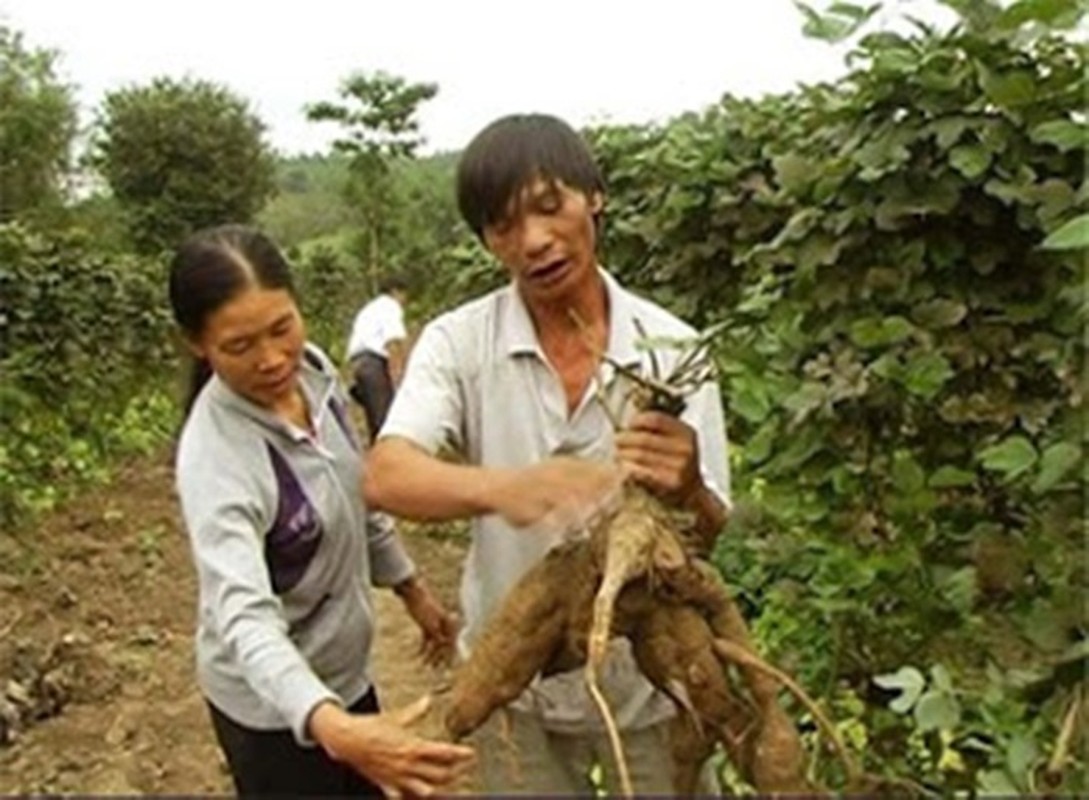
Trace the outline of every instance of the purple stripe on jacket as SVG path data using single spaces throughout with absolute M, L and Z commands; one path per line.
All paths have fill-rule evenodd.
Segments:
M 323 535 L 323 530 L 317 513 L 285 459 L 270 443 L 266 445 L 276 479 L 279 500 L 277 513 L 273 523 L 265 538 L 265 558 L 274 591 L 278 594 L 283 594 L 298 584 L 316 553 Z

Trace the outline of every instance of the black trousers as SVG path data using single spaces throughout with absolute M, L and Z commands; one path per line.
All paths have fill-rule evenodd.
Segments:
M 332 760 L 319 745 L 311 748 L 299 746 L 290 730 L 256 730 L 243 726 L 231 719 L 209 702 L 208 706 L 217 739 L 227 759 L 238 796 L 244 798 L 293 797 L 352 797 L 384 798 L 380 788 L 348 766 Z M 377 713 L 379 709 L 376 693 L 372 689 L 349 709 L 352 713 Z
M 350 389 L 350 394 L 362 407 L 365 414 L 370 440 L 373 442 L 387 415 L 394 396 L 394 387 L 389 373 L 387 359 L 375 353 L 365 352 L 352 359 L 353 384 Z

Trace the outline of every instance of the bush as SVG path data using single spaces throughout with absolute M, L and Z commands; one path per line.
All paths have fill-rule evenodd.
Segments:
M 751 102 L 726 97 L 717 106 L 658 127 L 603 128 L 592 132 L 611 184 L 606 260 L 619 275 L 701 326 L 725 321 L 718 357 L 744 508 L 723 543 L 718 562 L 748 605 L 763 642 L 814 686 L 837 688 L 869 703 L 862 718 L 875 736 L 890 696 L 870 680 L 907 664 L 952 666 L 951 683 L 976 685 L 986 665 L 1010 661 L 1044 673 L 1057 669 L 1085 637 L 1082 501 L 1085 484 L 1083 402 L 1085 263 L 1079 252 L 1045 249 L 1044 239 L 1085 210 L 1085 50 L 1033 18 L 1059 4 L 1019 3 L 1004 11 L 992 8 L 944 33 L 922 27 L 913 36 L 882 32 L 862 37 L 851 56 L 855 69 L 845 81 Z M 945 729 L 942 740 L 925 739 L 930 761 L 890 755 L 881 765 L 946 789 L 1004 784 L 1028 792 L 1035 764 L 1010 769 L 1009 749 L 1028 736 L 1044 754 L 1059 723 L 1058 714 L 1039 720 L 1040 703 L 1023 704 L 971 759 L 966 717 L 948 715 L 931 727 L 896 719 L 888 752 L 905 753 L 908 732 Z M 939 754 L 952 747 L 961 759 L 961 775 L 951 775 Z M 1069 688 L 1059 681 L 1049 712 Z
M 152 262 L 97 253 L 89 232 L 76 230 L 48 237 L 21 224 L 0 225 L 0 373 L 3 377 L 0 404 L 5 434 L 0 450 L 0 518 L 7 525 L 22 521 L 26 513 L 50 507 L 58 498 L 87 479 L 101 477 L 108 456 L 159 443 L 178 421 L 164 404 L 176 366 L 165 297 L 165 278 L 160 266 Z

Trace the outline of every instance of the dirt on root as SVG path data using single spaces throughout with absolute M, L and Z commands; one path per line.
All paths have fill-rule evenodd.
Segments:
M 180 522 L 168 454 L 127 464 L 109 485 L 87 492 L 17 537 L 0 534 L 0 794 L 217 794 L 231 792 L 230 781 L 195 680 L 192 639 L 196 606 L 196 583 L 187 539 Z M 375 591 L 379 627 L 373 657 L 375 680 L 385 709 L 400 707 L 449 682 L 447 671 L 428 668 L 418 658 L 419 633 L 391 591 Z M 404 543 L 437 594 L 454 609 L 466 543 L 462 532 L 402 525 Z M 440 732 L 438 713 L 430 714 L 420 729 L 429 736 Z

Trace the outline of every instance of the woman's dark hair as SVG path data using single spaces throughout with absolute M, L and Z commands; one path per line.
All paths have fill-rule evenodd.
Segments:
M 192 339 L 199 338 L 212 314 L 247 288 L 283 289 L 295 295 L 289 264 L 273 242 L 257 230 L 242 225 L 230 224 L 202 230 L 191 236 L 177 249 L 171 264 L 169 279 L 169 297 L 175 321 L 186 336 Z M 200 391 L 211 375 L 211 368 L 204 359 L 194 358 L 185 405 L 187 414 Z
M 586 141 L 565 122 L 553 116 L 542 114 L 516 114 L 503 117 L 491 123 L 475 136 L 461 156 L 456 175 L 457 199 L 461 216 L 481 240 L 484 228 L 501 220 L 505 215 L 511 200 L 534 179 L 557 180 L 588 195 L 605 191 L 605 181 Z

